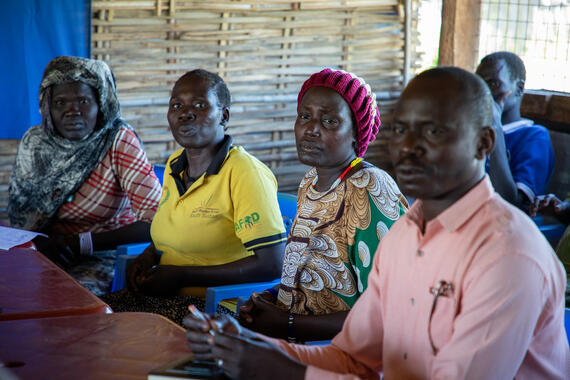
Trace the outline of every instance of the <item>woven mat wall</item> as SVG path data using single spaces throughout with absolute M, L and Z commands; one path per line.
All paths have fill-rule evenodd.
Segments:
M 232 94 L 231 116 L 228 133 L 232 135 L 235 143 L 243 146 L 267 164 L 277 176 L 280 190 L 294 193 L 306 168 L 298 162 L 294 142 L 293 128 L 296 115 L 296 96 L 302 83 L 309 75 L 326 67 L 340 68 L 352 72 L 365 79 L 377 94 L 383 123 L 388 122 L 393 105 L 403 86 L 405 26 L 403 1 L 389 0 L 370 1 L 366 0 L 336 1 L 313 0 L 293 2 L 273 0 L 262 1 L 218 0 L 202 1 L 158 0 L 108 0 L 92 2 L 92 57 L 107 61 L 113 69 L 117 81 L 123 117 L 133 126 L 143 140 L 149 158 L 155 163 L 163 163 L 177 147 L 168 129 L 166 114 L 170 91 L 176 79 L 185 72 L 195 68 L 203 68 L 217 73 L 225 79 Z M 5 145 L 11 149 L 0 160 L 0 218 L 7 204 L 7 182 L 15 151 L 14 143 L 0 141 L 3 155 Z M 416 22 L 417 1 L 414 0 L 410 35 L 411 69 L 416 67 L 415 47 L 417 43 Z M 369 149 L 366 159 L 382 167 L 383 144 L 376 142 Z

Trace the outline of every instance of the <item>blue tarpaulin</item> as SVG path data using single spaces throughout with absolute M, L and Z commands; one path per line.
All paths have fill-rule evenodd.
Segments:
M 0 0 L 0 139 L 19 139 L 29 127 L 40 123 L 41 119 L 38 105 L 39 87 L 45 66 L 55 56 L 70 55 L 90 57 L 90 0 Z

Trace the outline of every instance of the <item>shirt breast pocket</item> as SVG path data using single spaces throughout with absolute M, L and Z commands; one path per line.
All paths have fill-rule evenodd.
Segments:
M 445 296 L 439 295 L 434 301 L 433 310 L 431 314 L 428 327 L 428 331 L 430 342 L 435 353 L 449 341 L 453 333 L 453 327 L 454 321 L 457 311 L 457 302 L 453 296 Z

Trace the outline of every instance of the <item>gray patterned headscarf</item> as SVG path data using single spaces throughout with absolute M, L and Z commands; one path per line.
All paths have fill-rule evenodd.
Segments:
M 120 107 L 117 96 L 114 77 L 108 65 L 102 61 L 77 57 L 58 57 L 49 62 L 45 70 L 40 87 L 39 101 L 42 118 L 41 124 L 30 128 L 21 140 L 14 168 L 10 179 L 9 200 L 8 210 L 12 226 L 32 230 L 45 230 L 61 205 L 70 200 L 92 171 L 104 157 L 111 146 L 120 127 L 124 125 L 130 128 L 120 117 Z M 97 95 L 99 111 L 96 127 L 92 133 L 77 141 L 71 141 L 59 135 L 56 131 L 51 116 L 50 108 L 53 85 L 79 82 L 89 85 Z

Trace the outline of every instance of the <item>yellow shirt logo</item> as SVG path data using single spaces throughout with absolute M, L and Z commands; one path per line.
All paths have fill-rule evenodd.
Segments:
M 239 232 L 245 229 L 253 227 L 255 224 L 259 223 L 260 217 L 260 216 L 257 212 L 253 212 L 252 214 L 238 220 L 238 222 L 234 223 L 236 232 Z

